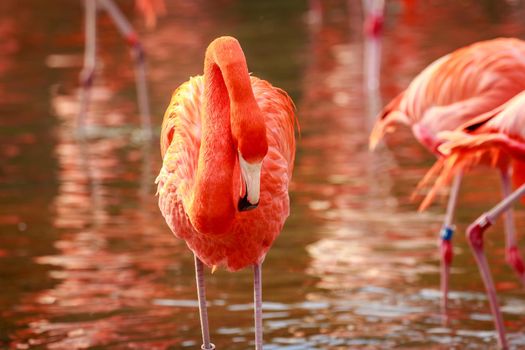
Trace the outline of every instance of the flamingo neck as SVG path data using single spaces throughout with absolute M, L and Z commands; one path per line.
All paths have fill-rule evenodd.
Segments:
M 251 101 L 255 102 L 245 59 L 239 44 L 234 38 L 220 38 L 211 43 L 206 52 L 204 72 L 205 87 L 204 92 L 204 114 L 201 121 L 202 131 L 195 185 L 189 215 L 192 224 L 199 232 L 209 234 L 219 234 L 227 232 L 231 227 L 237 211 L 235 197 L 239 192 L 234 193 L 234 184 L 240 181 L 234 181 L 234 168 L 237 161 L 237 141 L 232 135 L 232 119 L 238 110 L 244 110 Z

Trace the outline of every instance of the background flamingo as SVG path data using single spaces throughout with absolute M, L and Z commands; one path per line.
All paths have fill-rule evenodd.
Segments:
M 291 176 L 295 152 L 293 103 L 285 92 L 260 79 L 249 76 L 245 57 L 237 40 L 231 37 L 221 37 L 212 42 L 206 51 L 204 75 L 192 78 L 176 90 L 164 117 L 161 135 L 161 150 L 163 165 L 158 178 L 159 207 L 169 226 L 177 237 L 184 239 L 195 255 L 196 274 L 204 349 L 214 349 L 209 340 L 203 270 L 203 263 L 212 267 L 223 266 L 232 271 L 252 265 L 254 270 L 254 288 L 256 349 L 262 349 L 261 265 L 267 252 L 280 231 L 289 212 L 288 184 Z
M 134 29 L 115 3 L 111 0 L 84 0 L 85 8 L 85 45 L 84 66 L 80 74 L 81 89 L 80 94 L 80 104 L 78 124 L 81 129 L 85 122 L 85 117 L 89 100 L 90 89 L 93 83 L 96 64 L 96 29 L 97 7 L 107 12 L 113 22 L 132 50 L 133 59 L 135 63 L 136 85 L 139 111 L 143 127 L 148 134 L 150 133 L 151 125 L 148 93 L 146 79 L 146 74 L 143 48 Z M 164 12 L 164 4 L 163 0 L 136 0 L 136 7 L 144 14 L 147 25 L 151 27 L 156 23 L 157 15 Z
M 438 147 L 442 141 L 438 136 L 439 131 L 453 130 L 467 121 L 504 103 L 525 88 L 525 42 L 517 39 L 503 38 L 479 42 L 457 50 L 433 62 L 414 79 L 406 90 L 401 93 L 384 108 L 370 135 L 370 148 L 373 149 L 385 134 L 394 131 L 396 122 L 410 126 L 417 140 L 440 158 Z M 441 233 L 441 287 L 443 295 L 443 308 L 447 308 L 448 281 L 452 252 L 451 241 L 454 229 L 453 216 L 462 175 L 458 170 L 451 191 L 444 223 Z M 516 241 L 510 214 L 506 228 L 507 244 L 506 249 L 508 261 L 525 283 L 522 258 L 517 254 Z M 504 196 L 508 195 L 509 187 L 508 171 L 501 171 Z
M 440 171 L 439 176 L 428 196 L 429 201 L 437 189 L 447 183 L 454 174 L 465 171 L 478 164 L 488 164 L 499 169 L 502 174 L 507 174 L 509 170 L 508 163 L 514 162 L 513 173 L 516 185 L 522 185 L 511 194 L 510 183 L 504 183 L 505 198 L 493 208 L 483 214 L 470 225 L 467 230 L 467 237 L 473 251 L 487 291 L 499 338 L 500 343 L 503 348 L 507 347 L 503 322 L 496 297 L 495 289 L 483 248 L 484 231 L 494 224 L 498 217 L 505 213 L 505 225 L 507 232 L 512 232 L 507 238 L 507 247 L 514 246 L 509 257 L 517 272 L 523 276 L 525 268 L 517 250 L 513 230 L 511 205 L 525 194 L 525 92 L 522 92 L 502 106 L 475 119 L 465 124 L 459 131 L 443 132 L 438 135 L 448 141 L 439 146 L 439 151 L 446 156 L 436 169 L 431 172 Z

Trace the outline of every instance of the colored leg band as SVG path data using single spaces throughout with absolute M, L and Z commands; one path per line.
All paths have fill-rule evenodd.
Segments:
M 454 233 L 454 229 L 451 227 L 445 226 L 447 227 L 443 227 L 441 231 L 441 236 L 442 240 L 446 241 L 450 241 L 452 238 Z

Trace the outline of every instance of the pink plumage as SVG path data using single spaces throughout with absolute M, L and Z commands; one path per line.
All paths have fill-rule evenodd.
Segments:
M 203 118 L 204 76 L 197 76 L 182 85 L 175 92 L 165 115 L 162 133 L 161 145 L 164 155 L 163 166 L 157 179 L 159 200 L 159 206 L 169 226 L 176 236 L 185 240 L 189 248 L 207 265 L 224 265 L 230 270 L 237 270 L 257 262 L 264 256 L 280 232 L 289 212 L 288 186 L 292 173 L 295 150 L 294 128 L 295 120 L 293 103 L 285 92 L 258 78 L 251 77 L 251 84 L 257 102 L 265 118 L 269 150 L 263 162 L 261 177 L 261 197 L 259 207 L 255 210 L 244 213 L 237 213 L 231 231 L 221 235 L 207 235 L 197 232 L 193 227 L 185 212 L 184 199 L 190 197 L 194 183 L 201 137 L 201 118 Z M 234 171 L 234 188 L 240 188 L 240 176 L 238 163 Z

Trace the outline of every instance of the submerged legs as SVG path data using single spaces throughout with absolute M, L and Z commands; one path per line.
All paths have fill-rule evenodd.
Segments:
M 525 285 L 525 266 L 521 255 L 517 247 L 517 242 L 516 237 L 514 220 L 512 208 L 509 208 L 504 215 L 504 225 L 506 241 L 506 260 L 516 273 L 523 284 Z M 501 169 L 501 178 L 503 197 L 504 199 L 511 194 L 512 188 L 510 176 L 507 169 Z
M 215 346 L 210 340 L 206 300 L 206 295 L 203 268 L 203 263 L 195 254 L 195 266 L 198 297 L 199 309 L 201 325 L 203 343 L 201 347 L 202 350 L 214 350 Z M 253 265 L 254 283 L 254 308 L 255 330 L 255 350 L 263 350 L 262 310 L 262 282 L 261 269 L 262 263 Z
M 254 307 L 255 329 L 255 340 L 256 350 L 263 350 L 263 341 L 262 318 L 262 278 L 261 269 L 262 263 L 258 263 L 253 266 L 254 280 Z
M 80 93 L 79 110 L 77 126 L 80 130 L 84 127 L 90 95 L 90 91 L 93 83 L 96 63 L 96 15 L 97 7 L 96 0 L 84 0 L 85 10 L 85 44 L 84 63 L 83 68 L 80 74 Z
M 468 227 L 467 232 L 467 237 L 474 254 L 486 288 L 489 299 L 491 309 L 498 334 L 499 343 L 502 348 L 506 349 L 507 345 L 505 335 L 505 331 L 502 317 L 497 300 L 495 289 L 488 265 L 483 249 L 483 237 L 484 231 L 492 225 L 496 219 L 509 209 L 513 203 L 525 194 L 525 185 L 523 185 L 506 197 L 499 203 L 489 211 L 483 214 Z
M 210 342 L 207 311 L 205 285 L 204 279 L 203 264 L 201 260 L 195 255 L 195 261 L 196 279 L 198 295 L 199 310 L 201 325 L 203 343 L 201 347 L 202 350 L 211 350 L 215 349 L 215 345 Z

